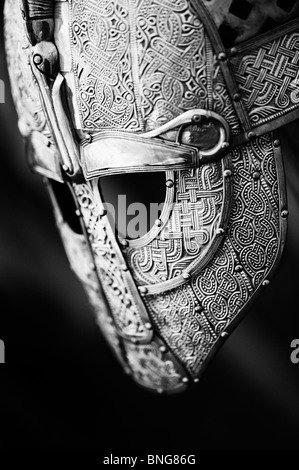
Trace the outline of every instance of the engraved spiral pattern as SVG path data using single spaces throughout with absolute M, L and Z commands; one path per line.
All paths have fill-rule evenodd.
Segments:
M 78 104 L 83 129 L 116 129 L 134 131 L 151 130 L 176 117 L 186 110 L 197 108 L 210 109 L 220 113 L 225 110 L 226 118 L 234 132 L 239 131 L 239 124 L 219 70 L 219 66 L 215 69 L 213 50 L 202 23 L 187 0 L 123 0 L 119 2 L 108 0 L 99 2 L 95 0 L 72 0 L 70 4 L 71 16 L 71 37 L 73 56 L 73 69 L 76 79 Z
M 169 346 L 188 368 L 193 377 L 198 375 L 202 364 L 220 336 L 243 309 L 256 291 L 260 288 L 271 270 L 279 253 L 282 235 L 281 231 L 280 204 L 278 196 L 280 178 L 277 169 L 281 159 L 280 151 L 274 149 L 272 136 L 268 134 L 244 146 L 239 146 L 232 151 L 234 190 L 229 229 L 223 245 L 218 251 L 208 266 L 204 269 L 187 284 L 176 290 L 164 293 L 160 295 L 147 297 L 147 304 L 160 333 Z

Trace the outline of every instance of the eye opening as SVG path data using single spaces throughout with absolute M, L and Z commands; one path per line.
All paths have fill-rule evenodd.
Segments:
M 148 233 L 153 227 L 156 221 L 161 215 L 165 203 L 166 195 L 166 176 L 164 170 L 163 172 L 145 173 L 131 173 L 108 176 L 99 179 L 98 186 L 112 228 L 119 237 L 132 240 L 139 239 Z

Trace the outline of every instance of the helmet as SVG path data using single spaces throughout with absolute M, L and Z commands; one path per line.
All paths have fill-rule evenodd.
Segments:
M 299 1 L 248 0 L 67 0 L 22 0 L 18 6 L 14 0 L 7 0 L 5 10 L 7 55 L 13 95 L 19 118 L 19 129 L 24 136 L 30 168 L 44 177 L 53 205 L 57 224 L 72 268 L 82 282 L 103 333 L 125 370 L 143 387 L 160 392 L 178 392 L 198 381 L 207 364 L 244 315 L 257 295 L 268 286 L 280 259 L 286 238 L 287 210 L 279 128 L 299 117 L 298 65 L 299 61 Z M 134 236 L 125 222 L 121 228 L 120 220 L 127 208 L 117 207 L 118 223 L 113 223 L 114 204 L 108 204 L 114 181 L 126 182 L 125 192 L 134 196 L 135 185 L 148 186 L 149 201 L 162 191 L 165 200 L 145 231 Z M 140 217 L 131 227 L 142 223 Z

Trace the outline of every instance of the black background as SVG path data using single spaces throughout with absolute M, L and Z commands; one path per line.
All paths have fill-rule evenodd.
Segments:
M 125 376 L 100 335 L 80 284 L 70 270 L 55 226 L 51 208 L 41 179 L 31 174 L 26 165 L 23 144 L 17 128 L 17 120 L 11 98 L 4 54 L 1 29 L 0 77 L 6 84 L 6 104 L 0 104 L 0 224 L 0 337 L 6 344 L 6 364 L 0 367 L 0 437 L 3 448 L 126 449 L 271 449 L 298 448 L 299 400 L 299 366 L 290 362 L 290 342 L 299 336 L 298 277 L 299 243 L 299 123 L 293 124 L 283 131 L 283 136 L 290 216 L 288 242 L 283 261 L 274 280 L 224 346 L 210 365 L 201 383 L 191 391 L 177 396 L 158 396 L 142 390 Z

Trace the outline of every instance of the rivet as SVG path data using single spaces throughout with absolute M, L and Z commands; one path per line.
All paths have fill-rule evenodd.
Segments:
M 155 221 L 155 225 L 158 227 L 161 227 L 162 223 L 160 219 L 158 219 Z
M 88 143 L 91 143 L 92 141 L 92 136 L 89 134 L 85 134 L 85 138 Z
M 157 393 L 162 394 L 164 393 L 164 390 L 160 388 L 158 390 L 157 388 Z
M 199 124 L 201 122 L 202 118 L 202 116 L 197 114 L 195 114 L 192 118 L 193 123 L 195 124 Z
M 261 176 L 260 172 L 256 171 L 255 171 L 252 176 L 253 176 L 254 181 L 255 180 L 259 180 Z
M 275 139 L 273 143 L 274 147 L 278 148 L 279 147 L 280 147 L 281 144 L 279 139 L 276 139 L 276 141 Z
M 166 276 L 162 276 L 161 279 L 163 282 L 167 281 L 167 277 Z
M 227 57 L 225 52 L 222 52 L 218 54 L 218 60 L 223 61 L 224 61 L 228 58 Z
M 122 240 L 119 240 L 119 243 L 125 248 L 129 246 L 129 244 L 128 240 L 124 239 L 120 239 Z
M 79 218 L 81 215 L 81 214 L 79 210 L 76 210 L 75 213 Z
M 255 132 L 251 131 L 247 133 L 247 137 L 249 140 L 253 140 L 256 136 Z
M 228 169 L 224 171 L 223 174 L 225 178 L 227 178 L 231 177 L 232 173 L 230 169 L 229 171 Z
M 166 185 L 168 188 L 172 188 L 174 185 L 174 181 L 170 179 L 166 181 Z
M 222 149 L 228 149 L 230 146 L 229 142 L 223 142 L 222 147 Z
M 152 330 L 152 327 L 151 323 L 147 322 L 149 323 L 145 323 L 145 325 L 146 329 L 151 330 Z
M 265 279 L 262 284 L 265 288 L 266 287 L 270 285 L 270 280 L 266 279 Z
M 232 56 L 233 56 L 237 55 L 238 51 L 237 48 L 234 47 L 230 49 L 230 52 Z
M 65 163 L 62 167 L 65 172 L 69 172 L 69 168 Z
M 167 350 L 168 349 L 164 346 L 160 346 L 159 350 L 160 348 L 160 352 L 165 353 Z
M 222 228 L 218 228 L 216 231 L 216 235 L 223 235 L 225 232 L 226 231 Z
M 202 311 L 202 307 L 201 306 L 197 306 L 194 308 L 194 312 L 196 313 L 200 313 Z
M 42 56 L 38 54 L 37 54 L 33 57 L 33 61 L 35 65 L 39 65 L 42 64 L 43 60 Z
M 200 379 L 199 378 L 195 378 L 194 381 L 194 383 L 199 383 L 200 381 Z
M 289 211 L 287 210 L 283 210 L 281 213 L 281 217 L 283 218 L 287 218 L 289 215 Z
M 235 272 L 241 272 L 243 269 L 244 268 L 240 265 L 236 265 L 235 268 Z
M 241 94 L 239 93 L 235 93 L 233 98 L 235 102 L 237 102 L 241 101 Z
M 220 336 L 222 337 L 220 338 L 224 338 L 223 339 L 228 337 L 229 335 L 229 333 L 225 331 L 223 332 L 222 332 Z
M 183 377 L 182 380 L 182 382 L 186 384 L 189 383 L 189 378 L 187 377 Z
M 107 214 L 107 209 L 106 211 L 103 207 L 99 212 L 99 216 L 102 217 L 106 216 Z
M 145 286 L 140 286 L 139 289 L 140 293 L 143 294 L 147 294 L 148 290 Z
M 182 277 L 185 279 L 189 279 L 191 277 L 190 273 L 189 273 L 185 271 L 185 272 L 182 273 Z

